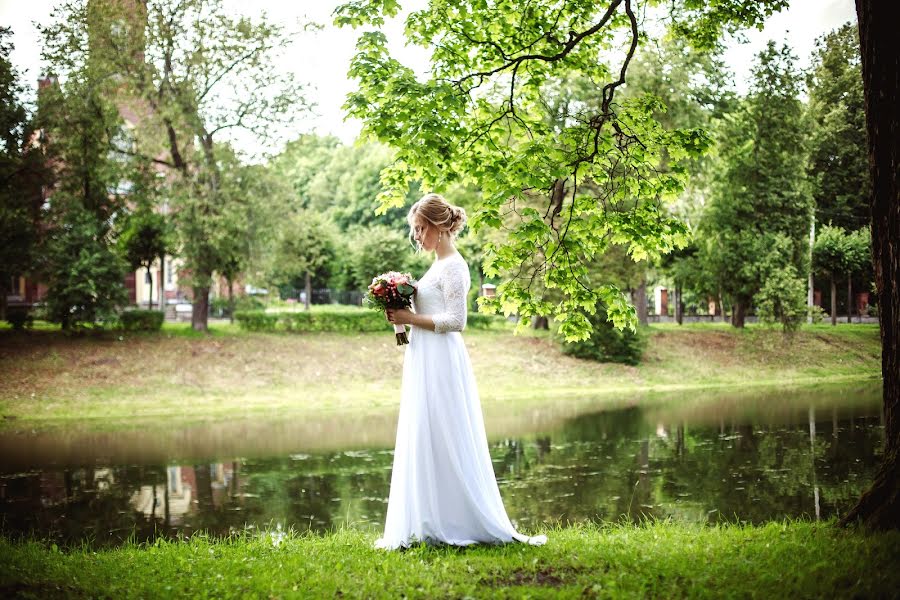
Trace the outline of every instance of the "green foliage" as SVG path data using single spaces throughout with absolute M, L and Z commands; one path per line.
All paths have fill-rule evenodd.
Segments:
M 124 331 L 160 331 L 164 320 L 164 312 L 155 310 L 130 310 L 122 312 L 119 317 Z
M 365 226 L 379 224 L 399 229 L 406 227 L 406 210 L 395 207 L 382 214 L 375 213 L 378 203 L 375 198 L 382 190 L 379 173 L 391 163 L 392 153 L 386 146 L 373 142 L 348 146 L 341 145 L 335 138 L 304 135 L 289 143 L 282 153 L 274 159 L 274 169 L 288 181 L 293 188 L 296 204 L 306 209 L 311 209 L 326 215 L 343 231 L 355 225 Z M 420 196 L 418 186 L 412 185 L 407 193 L 407 200 L 411 202 Z
M 256 310 L 257 311 L 237 311 L 234 316 L 240 327 L 249 331 L 255 331 L 326 332 L 350 333 L 384 331 L 392 327 L 383 314 L 368 310 L 348 311 L 339 311 L 291 312 L 275 313 Z
M 406 41 L 430 49 L 430 77 L 423 79 L 390 55 L 386 37 L 379 30 L 362 32 L 349 73 L 361 82 L 345 103 L 350 115 L 362 119 L 365 132 L 396 150 L 394 162 L 381 173 L 380 212 L 402 205 L 411 180 L 422 179 L 424 189 L 442 190 L 455 181 L 476 183 L 483 196 L 470 221 L 474 228 L 506 229 L 502 240 L 484 244 L 484 274 L 505 279 L 495 299 L 482 299 L 484 310 L 520 313 L 524 323 L 537 314 L 555 317 L 567 339 L 583 339 L 591 333 L 588 318 L 599 299 L 618 328 L 634 324 L 634 312 L 618 289 L 601 280 L 590 280 L 583 264 L 613 243 L 623 244 L 634 259 L 653 258 L 687 243 L 686 228 L 661 210 L 661 203 L 678 195 L 685 186 L 686 162 L 702 153 L 710 143 L 703 131 L 663 127 L 654 116 L 665 109 L 657 98 L 647 95 L 613 101 L 643 32 L 629 2 L 601 6 L 590 2 L 559 3 L 543 0 L 523 8 L 516 3 L 432 2 L 407 17 Z M 785 1 L 769 2 L 672 3 L 671 11 L 677 34 L 708 47 L 722 31 L 739 25 L 756 24 Z M 394 3 L 353 2 L 338 9 L 336 23 L 367 27 L 382 22 L 386 11 L 396 10 Z M 560 83 L 576 78 L 595 81 L 598 103 L 556 103 Z M 560 297 L 550 302 L 543 291 L 555 289 Z M 565 106 L 565 113 L 550 114 L 550 106 Z M 669 171 L 657 169 L 665 156 Z
M 30 307 L 20 306 L 15 307 L 7 307 L 6 312 L 5 319 L 14 330 L 22 330 L 33 325 L 34 318 Z
M 115 321 L 117 312 L 128 300 L 123 282 L 127 266 L 124 261 L 114 250 L 102 226 L 89 211 L 73 205 L 68 209 L 50 232 L 44 249 L 44 274 L 48 289 L 45 299 L 48 320 L 59 324 L 65 329 L 76 329 L 101 323 Z
M 0 27 L 0 281 L 4 282 L 0 287 L 0 317 L 7 300 L 3 291 L 10 280 L 31 270 L 33 266 L 34 252 L 39 240 L 39 208 L 42 202 L 40 186 L 45 173 L 42 154 L 30 144 L 25 143 L 28 131 L 29 115 L 23 99 L 24 91 L 19 75 L 9 58 L 14 46 L 6 40 L 12 33 L 8 28 Z
M 271 268 L 271 278 L 276 284 L 289 285 L 298 288 L 302 287 L 306 273 L 314 275 L 313 279 L 319 286 L 330 277 L 337 251 L 335 236 L 331 226 L 318 212 L 311 210 L 303 210 L 288 218 L 281 229 L 280 236 L 276 245 Z
M 43 29 L 46 61 L 66 78 L 89 69 L 102 80 L 116 83 L 106 96 L 146 108 L 133 132 L 129 153 L 167 164 L 173 175 L 170 197 L 180 253 L 197 295 L 206 295 L 214 271 L 232 279 L 252 261 L 254 233 L 267 232 L 267 209 L 277 210 L 279 197 L 247 192 L 258 180 L 252 167 L 242 168 L 230 148 L 218 139 L 231 129 L 243 128 L 263 139 L 280 130 L 278 126 L 306 107 L 301 88 L 289 73 L 270 68 L 289 40 L 282 28 L 266 20 L 229 15 L 222 0 L 153 0 L 136 7 L 116 3 L 67 0 L 57 9 L 55 22 Z M 206 313 L 198 312 L 193 320 L 198 328 L 206 329 Z M 202 310 L 204 303 L 195 303 L 195 310 Z
M 241 328 L 250 331 L 272 332 L 277 331 L 300 332 L 323 332 L 346 333 L 379 332 L 391 329 L 391 325 L 380 312 L 368 310 L 331 310 L 326 308 L 315 311 L 267 312 L 263 310 L 240 310 L 235 313 L 235 319 Z M 502 326 L 504 320 L 493 315 L 470 313 L 467 318 L 467 327 L 477 329 L 492 329 Z
M 784 521 L 759 525 L 739 524 L 707 525 L 650 521 L 643 524 L 588 524 L 548 529 L 549 543 L 542 547 L 481 545 L 468 548 L 416 546 L 404 552 L 378 552 L 371 548 L 377 534 L 345 528 L 324 536 L 280 531 L 236 535 L 220 540 L 201 534 L 185 540 L 161 540 L 152 544 L 127 544 L 114 550 L 86 547 L 56 548 L 46 543 L 0 539 L 0 576 L 9 588 L 26 595 L 46 595 L 45 587 L 62 588 L 70 595 L 126 596 L 183 598 L 193 596 L 200 585 L 210 597 L 325 596 L 394 597 L 572 597 L 587 595 L 619 597 L 700 597 L 708 595 L 775 597 L 879 597 L 900 586 L 900 572 L 895 568 L 900 537 L 896 531 L 880 532 L 836 528 L 833 522 Z M 702 549 L 702 562 L 685 559 Z
M 778 48 L 771 41 L 768 47 L 757 56 L 750 95 L 740 103 L 737 112 L 727 118 L 719 146 L 721 166 L 713 184 L 712 202 L 700 226 L 702 251 L 708 270 L 726 295 L 746 309 L 754 299 L 764 302 L 768 316 L 779 320 L 787 327 L 800 317 L 796 313 L 803 276 L 808 270 L 808 233 L 813 205 L 803 173 L 805 134 L 802 105 L 799 99 L 800 77 L 794 65 L 794 58 L 787 47 Z M 784 286 L 780 292 L 775 285 Z
M 119 144 L 124 132 L 123 122 L 112 99 L 106 92 L 108 83 L 92 64 L 85 63 L 69 73 L 64 85 L 53 84 L 42 90 L 38 100 L 38 124 L 53 135 L 46 147 L 46 160 L 59 165 L 49 198 L 45 237 L 41 251 L 40 274 L 49 287 L 45 298 L 47 318 L 68 330 L 115 321 L 118 310 L 125 304 L 127 297 L 123 282 L 127 266 L 115 247 L 113 226 L 123 214 L 126 177 L 131 173 L 132 164 L 122 152 Z
M 233 316 L 235 320 L 241 328 L 250 331 L 275 331 L 277 325 L 279 320 L 279 315 L 276 313 L 268 313 L 263 310 L 236 310 Z
M 825 226 L 817 233 L 813 249 L 813 269 L 817 275 L 835 279 L 840 275 L 848 271 L 852 260 L 848 245 L 848 237 L 846 232 L 842 227 Z
M 841 227 L 848 231 L 859 229 L 869 223 L 869 197 L 870 183 L 866 137 L 865 112 L 857 24 L 848 23 L 819 39 L 808 79 L 809 95 L 809 113 L 812 124 L 808 173 L 813 183 L 817 222 Z
M 592 331 L 589 339 L 570 342 L 562 340 L 561 347 L 563 353 L 574 357 L 602 362 L 619 363 L 631 365 L 636 365 L 640 363 L 646 343 L 646 336 L 639 330 L 624 329 L 620 330 L 614 327 L 613 323 L 608 320 L 605 307 L 599 304 L 596 311 L 590 318 Z
M 165 255 L 168 245 L 168 227 L 164 216 L 151 210 L 143 209 L 128 215 L 123 231 L 119 235 L 118 241 L 124 258 L 132 269 L 136 269 L 140 267 L 149 268 L 153 261 Z
M 348 250 L 343 267 L 347 283 L 347 289 L 365 290 L 371 282 L 373 277 L 389 270 L 412 273 L 414 278 L 420 276 L 427 268 L 430 263 L 430 256 L 425 253 L 415 253 L 408 237 L 396 229 L 380 225 L 354 229 L 349 235 Z

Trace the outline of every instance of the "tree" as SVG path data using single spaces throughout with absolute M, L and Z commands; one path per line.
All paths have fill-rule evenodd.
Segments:
M 813 270 L 816 275 L 828 278 L 831 287 L 830 292 L 831 305 L 830 310 L 832 325 L 837 325 L 837 292 L 836 281 L 840 275 L 847 274 L 849 279 L 851 268 L 851 257 L 847 234 L 842 227 L 824 226 L 817 235 L 813 249 Z M 850 299 L 848 295 L 848 313 L 849 315 Z
M 19 74 L 14 68 L 9 58 L 14 46 L 5 40 L 12 32 L 7 28 L 0 28 L 0 320 L 6 319 L 7 286 L 17 277 L 29 272 L 33 266 L 34 250 L 39 241 L 38 223 L 42 201 L 40 187 L 44 176 L 43 159 L 40 150 L 27 143 L 30 133 L 30 115 L 22 99 L 24 90 L 19 80 Z
M 803 175 L 805 166 L 803 108 L 798 96 L 801 82 L 790 49 L 785 46 L 779 49 L 771 41 L 767 48 L 758 55 L 750 93 L 726 125 L 720 148 L 722 167 L 714 183 L 712 200 L 705 222 L 706 235 L 716 261 L 715 269 L 720 272 L 723 291 L 731 297 L 734 305 L 732 325 L 743 328 L 746 311 L 771 277 L 786 283 L 793 277 L 801 278 L 808 270 L 807 233 L 813 204 Z M 768 306 L 785 308 L 778 317 L 787 327 L 796 316 L 792 308 L 799 302 L 799 298 L 787 298 L 773 303 L 771 284 L 765 294 Z M 803 287 L 791 285 L 783 288 L 783 293 L 801 291 Z
M 816 223 L 835 225 L 851 232 L 869 223 L 868 201 L 870 184 L 868 176 L 863 90 L 857 29 L 854 24 L 848 23 L 818 39 L 812 68 L 808 77 L 809 99 L 809 115 L 812 122 L 808 171 L 816 204 Z
M 631 0 L 615 0 L 604 7 L 592 2 L 559 3 L 543 0 L 523 6 L 514 3 L 434 2 L 407 17 L 407 40 L 431 49 L 430 77 L 425 80 L 390 56 L 384 34 L 367 30 L 360 37 L 349 74 L 361 82 L 346 104 L 350 114 L 364 120 L 364 130 L 396 150 L 395 162 L 382 173 L 381 210 L 402 204 L 410 180 L 423 179 L 423 189 L 441 189 L 454 180 L 472 181 L 483 191 L 482 202 L 471 218 L 473 227 L 509 228 L 503 243 L 485 245 L 484 272 L 505 278 L 495 299 L 482 299 L 485 308 L 520 313 L 524 324 L 535 315 L 553 315 L 567 339 L 585 339 L 591 332 L 588 317 L 602 300 L 612 321 L 621 327 L 634 323 L 634 310 L 616 287 L 587 279 L 583 262 L 613 243 L 625 244 L 635 259 L 658 256 L 686 243 L 685 227 L 660 209 L 662 201 L 679 195 L 685 180 L 684 162 L 707 147 L 707 136 L 698 130 L 666 129 L 652 116 L 662 108 L 659 100 L 648 96 L 618 101 L 617 94 L 643 34 Z M 677 1 L 665 4 L 673 33 L 703 47 L 714 46 L 722 30 L 761 23 L 767 14 L 787 4 L 783 1 L 761 2 L 724 1 L 713 4 Z M 599 91 L 599 108 L 573 105 L 558 128 L 546 116 L 553 83 L 575 75 L 595 80 Z M 337 24 L 376 27 L 400 8 L 396 2 L 351 2 L 336 9 Z M 554 303 L 541 297 L 542 289 L 558 289 L 564 298 Z M 671 171 L 661 172 L 657 168 L 665 152 Z M 612 49 L 620 50 L 621 61 L 608 61 Z M 531 204 L 542 199 L 540 210 Z
M 62 223 L 58 221 L 49 233 L 42 249 L 45 262 L 43 275 L 48 287 L 45 301 L 48 320 L 59 323 L 64 330 L 78 329 L 114 320 L 116 313 L 128 301 L 123 283 L 127 265 L 116 251 L 108 236 L 109 232 L 95 219 L 94 215 L 76 202 L 66 209 Z
M 89 53 L 91 61 L 118 85 L 116 97 L 143 115 L 136 132 L 136 153 L 172 169 L 178 178 L 173 200 L 174 222 L 182 243 L 180 249 L 193 289 L 194 303 L 192 325 L 195 330 L 207 330 L 209 290 L 213 273 L 226 264 L 211 232 L 222 218 L 222 153 L 228 154 L 227 144 L 217 142 L 232 129 L 245 129 L 262 139 L 269 139 L 276 126 L 305 106 L 301 88 L 289 75 L 270 69 L 274 56 L 288 45 L 289 37 L 282 29 L 267 22 L 228 16 L 221 0 L 155 0 L 133 3 L 106 3 L 69 0 L 60 6 L 56 22 L 44 31 L 48 51 L 62 66 Z
M 150 269 L 153 262 L 165 256 L 168 246 L 168 227 L 164 216 L 147 208 L 142 208 L 128 215 L 124 229 L 119 236 L 119 242 L 124 258 L 132 269 L 145 268 L 148 282 L 151 281 Z M 153 295 L 151 286 L 149 301 L 149 308 L 153 309 Z
M 900 400 L 900 287 L 900 253 L 897 246 L 900 235 L 900 170 L 897 166 L 900 155 L 900 136 L 895 135 L 900 125 L 900 80 L 896 77 L 900 70 L 900 43 L 892 20 L 893 8 L 889 3 L 870 0 L 856 0 L 865 104 L 867 140 L 869 163 L 872 254 L 882 343 L 882 364 L 885 431 L 885 444 L 882 462 L 871 487 L 841 520 L 845 524 L 861 521 L 871 527 L 881 529 L 897 529 L 900 523 Z
M 388 270 L 393 270 L 412 273 L 414 277 L 424 272 L 430 262 L 427 253 L 415 254 L 409 238 L 396 229 L 381 225 L 375 225 L 368 227 L 359 227 L 350 232 L 351 237 L 348 260 L 349 284 L 352 289 L 364 290 L 371 282 L 373 277 Z
M 105 83 L 90 64 L 83 64 L 79 70 L 70 72 L 64 86 L 51 85 L 39 93 L 37 123 L 46 133 L 44 144 L 46 159 L 54 167 L 48 202 L 47 229 L 41 251 L 41 273 L 49 286 L 45 300 L 49 318 L 61 324 L 64 329 L 76 328 L 111 319 L 114 312 L 123 305 L 126 297 L 123 283 L 126 265 L 115 249 L 115 224 L 123 214 L 128 164 L 116 151 L 116 140 L 122 138 L 122 122 L 116 109 L 104 94 Z
M 851 322 L 851 308 L 853 304 L 853 279 L 860 276 L 867 282 L 871 282 L 871 235 L 868 226 L 848 234 L 847 247 L 847 315 L 848 323 Z
M 305 308 L 309 311 L 312 293 L 312 278 L 315 273 L 325 271 L 335 257 L 335 242 L 326 222 L 315 211 L 305 210 L 294 215 L 282 230 L 275 252 L 272 279 L 281 284 L 295 285 L 300 278 L 304 281 L 305 293 Z

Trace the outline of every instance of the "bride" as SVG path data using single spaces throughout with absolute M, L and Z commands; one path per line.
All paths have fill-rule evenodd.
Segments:
M 539 545 L 546 542 L 546 536 L 529 537 L 518 533 L 509 520 L 499 493 L 488 448 L 478 392 L 470 360 L 461 335 L 466 323 L 467 293 L 471 284 L 467 263 L 455 248 L 453 240 L 466 224 L 464 209 L 449 204 L 438 194 L 428 194 L 413 205 L 408 214 L 411 233 L 420 249 L 435 252 L 436 260 L 420 280 L 411 311 L 406 309 L 388 310 L 387 318 L 393 324 L 411 324 L 410 340 L 404 358 L 399 419 L 384 536 L 375 542 L 377 548 L 394 549 L 418 542 L 458 545 L 519 541 Z

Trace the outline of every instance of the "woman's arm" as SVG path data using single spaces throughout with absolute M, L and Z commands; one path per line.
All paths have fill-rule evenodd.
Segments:
M 467 294 L 471 285 L 471 281 L 468 267 L 463 261 L 449 263 L 441 274 L 440 282 L 445 308 L 444 312 L 431 315 L 414 313 L 407 309 L 387 310 L 387 319 L 394 324 L 408 324 L 441 333 L 445 333 L 453 331 L 461 332 L 465 328 L 467 317 Z
M 408 309 L 387 309 L 387 320 L 395 324 L 406 324 L 434 331 L 435 329 L 435 324 L 431 315 L 414 313 Z

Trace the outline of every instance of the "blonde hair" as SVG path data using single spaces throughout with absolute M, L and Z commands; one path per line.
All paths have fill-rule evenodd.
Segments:
M 408 213 L 407 220 L 412 229 L 415 225 L 415 218 L 419 217 L 440 231 L 448 234 L 453 238 L 457 237 L 467 223 L 467 216 L 465 210 L 461 207 L 449 204 L 441 195 L 434 193 L 429 193 L 413 204 Z M 412 240 L 412 230 L 409 236 Z

